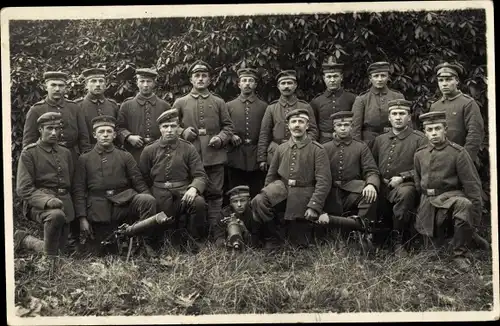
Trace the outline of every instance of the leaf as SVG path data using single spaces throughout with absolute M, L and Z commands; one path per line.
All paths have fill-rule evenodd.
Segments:
M 437 296 L 438 300 L 447 305 L 454 305 L 456 303 L 456 299 L 452 297 L 438 293 Z
M 174 301 L 174 302 L 183 307 L 187 308 L 191 307 L 199 296 L 199 293 L 196 291 L 186 296 L 178 295 Z

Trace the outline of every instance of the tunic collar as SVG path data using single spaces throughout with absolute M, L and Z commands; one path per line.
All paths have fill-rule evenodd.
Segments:
M 86 99 L 90 101 L 95 104 L 99 103 L 103 104 L 105 100 L 104 96 L 96 96 L 90 93 L 88 93 L 86 97 Z
M 48 153 L 51 153 L 52 151 L 57 152 L 58 150 L 58 146 L 60 145 L 56 144 L 52 145 L 48 143 L 41 141 L 41 139 L 38 139 L 36 143 L 37 143 L 38 146 Z
M 335 134 L 334 133 L 333 141 L 336 146 L 340 146 L 340 144 L 349 145 L 352 143 L 352 136 L 349 136 L 343 139 L 341 139 Z
M 326 97 L 331 97 L 333 94 L 337 98 L 341 96 L 343 94 L 344 90 L 341 86 L 339 89 L 333 90 L 329 90 L 327 89 L 324 93 Z
M 457 91 L 459 92 L 454 95 L 450 97 L 448 97 L 444 95 L 443 96 L 441 99 L 442 102 L 446 101 L 444 100 L 452 101 L 456 99 L 462 95 L 462 92 L 461 91 Z
M 154 94 L 148 98 L 143 96 L 143 95 L 139 93 L 136 97 L 137 102 L 142 106 L 146 104 L 146 102 L 149 102 L 151 105 L 155 105 L 157 100 L 157 96 Z
M 168 147 L 169 148 L 176 149 L 178 145 L 179 141 L 179 139 L 177 136 L 175 139 L 171 140 L 166 140 L 162 138 L 161 137 L 159 141 L 160 147 L 164 148 Z
M 45 102 L 51 106 L 56 107 L 63 107 L 64 105 L 64 98 L 62 98 L 58 101 L 55 101 L 46 97 Z
M 255 100 L 255 94 L 252 93 L 250 96 L 246 97 L 241 94 L 239 95 L 238 99 L 242 102 L 244 103 L 248 101 L 248 102 L 253 103 Z
M 398 139 L 402 140 L 406 138 L 412 133 L 412 130 L 408 125 L 407 128 L 398 134 L 397 135 L 392 131 L 394 130 L 389 131 L 389 138 L 393 139 L 393 138 L 397 137 Z
M 195 89 L 193 88 L 190 93 L 191 96 L 197 99 L 201 96 L 201 97 L 205 99 L 209 97 L 211 93 L 207 90 L 206 90 L 203 92 L 199 92 Z
M 388 88 L 387 86 L 383 87 L 385 88 L 379 89 L 375 87 L 373 85 L 370 89 L 371 92 L 377 95 L 381 95 L 382 94 L 384 95 L 388 93 Z
M 101 154 L 105 152 L 108 153 L 112 152 L 114 149 L 115 148 L 114 145 L 110 146 L 109 148 L 105 148 L 102 146 L 98 144 L 97 143 L 94 147 L 97 153 Z
M 310 138 L 306 136 L 305 139 L 299 142 L 294 142 L 291 136 L 289 140 L 288 141 L 288 145 L 292 148 L 297 147 L 300 149 L 301 149 L 310 143 L 311 143 L 311 139 Z
M 282 96 L 280 97 L 279 102 L 281 105 L 286 106 L 286 105 L 291 106 L 297 103 L 298 99 L 295 94 L 292 97 L 287 100 Z

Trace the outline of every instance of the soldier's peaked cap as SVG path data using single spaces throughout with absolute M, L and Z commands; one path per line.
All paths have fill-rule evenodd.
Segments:
M 212 70 L 211 66 L 207 63 L 201 60 L 196 60 L 188 69 L 188 74 L 190 75 L 197 72 L 209 72 Z
M 307 109 L 295 109 L 291 111 L 286 115 L 286 120 L 289 121 L 289 119 L 295 116 L 297 116 L 305 119 L 310 120 L 309 113 Z
M 157 71 L 153 69 L 147 68 L 140 68 L 135 70 L 135 72 L 137 76 L 147 77 L 155 79 L 158 75 Z
M 384 61 L 379 61 L 381 62 L 375 62 L 369 65 L 368 69 L 367 70 L 368 74 L 370 74 L 378 72 L 389 72 L 390 70 L 390 65 L 389 63 Z
M 48 71 L 44 73 L 43 76 L 44 81 L 51 80 L 59 80 L 66 81 L 70 78 L 69 77 L 66 73 L 59 71 Z
M 109 126 L 115 128 L 116 126 L 116 120 L 113 116 L 105 115 L 95 116 L 91 121 L 92 127 L 94 129 L 103 126 Z
M 228 198 L 231 198 L 239 196 L 250 196 L 250 191 L 249 187 L 244 185 L 240 185 L 233 188 L 226 192 L 226 195 L 230 197 Z
M 423 125 L 434 123 L 439 123 L 443 122 L 446 123 L 446 112 L 444 111 L 435 111 L 431 112 L 425 113 L 419 116 L 420 121 L 424 124 Z
M 239 78 L 244 77 L 252 77 L 256 79 L 258 78 L 258 73 L 256 69 L 250 68 L 242 68 L 237 71 L 237 73 Z
M 453 64 L 446 62 L 440 64 L 435 67 L 436 74 L 438 77 L 441 76 L 456 76 L 458 77 L 464 73 L 464 69 L 461 65 L 456 63 Z
M 61 113 L 57 112 L 47 112 L 43 114 L 37 119 L 37 122 L 38 126 L 48 125 L 57 124 L 57 125 L 61 123 L 62 121 L 62 117 Z
M 87 69 L 82 72 L 82 76 L 85 78 L 98 77 L 105 77 L 106 73 L 106 70 L 102 68 L 91 68 Z
M 292 79 L 296 81 L 297 79 L 297 74 L 295 70 L 284 70 L 277 74 L 277 81 L 278 83 L 285 79 Z
M 390 111 L 396 109 L 401 109 L 409 111 L 411 111 L 412 102 L 404 99 L 395 99 L 388 102 L 388 110 Z
M 327 58 L 327 59 L 322 65 L 323 71 L 324 73 L 329 72 L 342 72 L 343 70 L 344 64 L 335 62 L 333 54 Z
M 178 111 L 176 108 L 172 108 L 162 113 L 156 120 L 158 124 L 175 119 L 177 119 L 179 115 L 178 116 Z
M 354 113 L 351 111 L 340 111 L 331 115 L 330 117 L 333 121 L 338 120 L 352 121 L 352 120 Z

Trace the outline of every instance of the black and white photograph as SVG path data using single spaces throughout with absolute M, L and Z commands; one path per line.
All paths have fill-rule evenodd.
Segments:
M 7 321 L 9 325 L 43 325 L 128 324 L 437 321 L 478 321 L 499 319 L 498 227 L 494 23 L 492 1 L 397 1 L 387 2 L 300 3 L 55 7 L 11 7 L 1 10 L 4 210 Z

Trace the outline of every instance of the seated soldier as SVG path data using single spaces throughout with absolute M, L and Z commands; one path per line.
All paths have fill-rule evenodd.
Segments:
M 250 205 L 250 188 L 247 186 L 237 186 L 225 193 L 229 197 L 230 205 L 223 208 L 221 214 L 221 218 L 216 225 L 214 236 L 218 247 L 226 246 L 230 248 L 240 249 L 243 241 L 250 246 L 256 246 L 258 238 L 257 229 L 256 230 L 257 225 L 252 216 L 252 211 Z M 235 240 L 232 239 L 234 236 Z
M 75 208 L 76 214 L 79 219 L 82 236 L 87 242 L 83 249 L 87 249 L 93 252 L 100 252 L 100 242 L 120 225 L 148 218 L 156 213 L 156 203 L 143 178 L 132 155 L 128 152 L 114 146 L 114 141 L 116 137 L 116 119 L 111 116 L 102 115 L 92 119 L 93 136 L 97 142 L 91 150 L 83 154 L 79 158 L 74 180 L 75 194 Z

